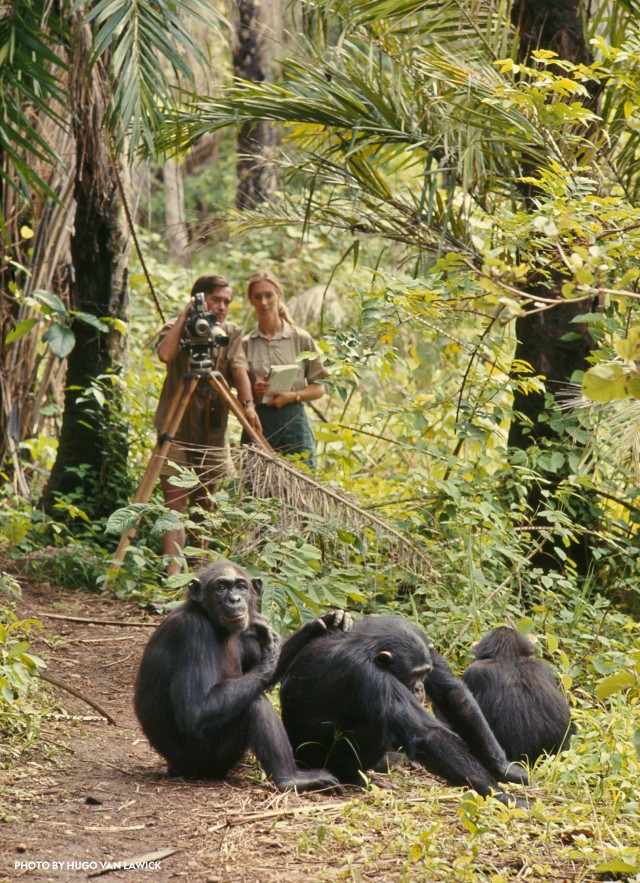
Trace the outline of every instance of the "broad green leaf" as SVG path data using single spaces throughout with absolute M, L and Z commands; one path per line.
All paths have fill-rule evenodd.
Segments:
M 128 331 L 128 327 L 126 322 L 117 318 L 113 318 L 111 322 L 112 327 L 117 331 L 124 337 L 126 337 Z
M 47 309 L 44 310 L 45 313 L 52 312 L 56 313 L 62 316 L 66 316 L 68 313 L 67 307 L 57 295 L 42 289 L 37 289 L 34 293 L 34 297 L 42 303 Z
M 561 675 L 561 682 L 563 687 L 565 691 L 569 691 L 573 685 L 574 681 L 573 677 L 569 674 Z
M 180 488 L 192 488 L 198 486 L 200 482 L 200 480 L 196 474 L 191 470 L 182 467 L 179 474 L 177 475 L 170 476 L 168 480 L 171 485 Z
M 593 401 L 610 402 L 617 398 L 625 397 L 626 392 L 624 371 L 621 365 L 596 365 L 585 372 L 582 385 L 584 395 Z
M 109 331 L 109 326 L 94 315 L 82 312 L 76 312 L 74 315 L 74 319 L 92 327 L 93 327 L 99 331 L 105 333 Z
M 39 321 L 37 317 L 31 317 L 20 322 L 6 335 L 5 342 L 8 344 L 13 342 L 25 336 Z
M 599 700 L 604 700 L 610 696 L 632 687 L 638 682 L 633 673 L 625 670 L 621 670 L 615 674 L 607 677 L 596 686 L 596 694 Z
M 54 323 L 43 335 L 42 340 L 48 343 L 53 353 L 61 359 L 66 357 L 72 350 L 75 344 L 75 335 L 71 329 L 57 323 Z
M 635 327 L 630 329 L 626 339 L 616 339 L 614 342 L 614 347 L 619 357 L 628 362 L 635 362 L 640 356 L 640 327 Z
M 151 531 L 153 535 L 158 535 L 163 533 L 166 531 L 174 531 L 180 529 L 182 526 L 182 521 L 176 513 L 169 511 L 167 513 L 160 516 L 154 523 Z
M 637 755 L 640 759 L 640 728 L 634 732 L 633 739 L 634 745 Z
M 112 513 L 107 522 L 105 531 L 110 534 L 121 534 L 136 526 L 145 507 L 145 504 L 133 504 L 133 505 L 121 508 Z

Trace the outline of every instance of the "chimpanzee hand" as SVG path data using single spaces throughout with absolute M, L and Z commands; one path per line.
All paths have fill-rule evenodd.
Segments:
M 279 656 L 281 643 L 281 637 L 274 631 L 266 618 L 260 614 L 254 614 L 252 623 L 252 627 L 261 649 L 261 658 L 256 668 L 262 676 L 268 679 L 272 676 L 275 670 Z
M 337 609 L 325 614 L 318 618 L 318 622 L 323 626 L 323 629 L 331 631 L 341 631 L 345 633 L 349 632 L 353 625 L 353 620 L 350 613 L 341 609 Z

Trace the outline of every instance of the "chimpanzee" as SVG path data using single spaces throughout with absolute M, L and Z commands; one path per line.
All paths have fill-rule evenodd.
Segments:
M 535 650 L 534 644 L 514 629 L 504 626 L 494 629 L 482 638 L 473 651 L 476 659 L 463 674 L 463 680 L 472 692 L 509 760 L 516 761 L 526 758 L 532 763 L 544 753 L 553 754 L 566 747 L 575 728 L 570 719 L 569 705 L 558 688 L 552 668 L 544 660 L 531 658 Z
M 188 600 L 162 622 L 149 641 L 140 664 L 135 687 L 135 711 L 150 744 L 167 760 L 169 774 L 190 777 L 223 778 L 250 747 L 263 767 L 280 790 L 340 788 L 336 778 L 325 770 L 298 770 L 283 724 L 263 691 L 273 682 L 280 649 L 280 639 L 254 607 L 262 586 L 260 579 L 252 580 L 246 570 L 230 562 L 220 562 L 201 570 L 189 587 Z M 298 647 L 325 630 L 349 628 L 340 610 L 307 624 L 296 636 Z
M 363 784 L 362 773 L 380 763 L 385 754 L 402 748 L 406 756 L 454 785 L 469 785 L 482 795 L 494 794 L 501 802 L 523 804 L 500 790 L 496 780 L 527 783 L 526 771 L 515 764 L 512 769 L 466 686 L 453 675 L 443 657 L 430 648 L 426 638 L 416 626 L 399 617 L 370 615 L 354 623 L 351 631 L 328 630 L 296 652 L 295 636 L 285 643 L 277 673 L 282 675 L 281 702 L 283 721 L 299 762 L 309 767 L 324 766 L 344 784 Z M 446 715 L 450 727 L 436 720 L 421 706 L 425 691 Z

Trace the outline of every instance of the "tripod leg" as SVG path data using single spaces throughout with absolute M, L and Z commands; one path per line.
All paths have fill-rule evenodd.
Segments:
M 199 381 L 197 375 L 185 379 L 181 396 L 175 399 L 170 408 L 165 425 L 160 435 L 162 442 L 157 442 L 133 501 L 135 503 L 146 503 L 150 497 L 161 470 L 174 435 L 180 425 L 186 410 Z M 134 527 L 122 535 L 115 553 L 111 571 L 123 561 L 126 550 L 138 530 Z
M 208 376 L 209 383 L 215 392 L 217 392 L 229 407 L 252 440 L 265 450 L 273 453 L 273 450 L 263 435 L 250 424 L 242 408 L 235 397 L 231 392 L 229 387 L 223 377 L 216 373 Z

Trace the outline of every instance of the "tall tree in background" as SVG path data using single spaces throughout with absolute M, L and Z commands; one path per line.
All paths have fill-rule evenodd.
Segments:
M 281 51 L 283 35 L 282 0 L 270 0 L 266 3 L 259 0 L 236 0 L 235 10 L 236 30 L 233 51 L 234 76 L 254 83 L 273 82 L 276 78 L 276 54 Z M 236 194 L 236 204 L 239 209 L 251 208 L 269 199 L 277 188 L 279 179 L 274 153 L 278 140 L 277 129 L 267 121 L 257 120 L 242 124 L 237 136 L 237 170 L 238 182 Z
M 171 158 L 164 163 L 162 176 L 164 186 L 165 220 L 166 241 L 170 257 L 179 265 L 183 267 L 190 267 L 189 239 L 186 218 L 182 164 Z
M 509 445 L 522 449 L 543 442 L 547 448 L 556 442 L 565 443 L 558 423 L 548 419 L 550 403 L 562 404 L 575 373 L 584 371 L 589 367 L 588 356 L 596 346 L 586 324 L 576 324 L 577 318 L 597 308 L 597 299 L 589 304 L 563 299 L 562 288 L 570 275 L 551 268 L 550 279 L 530 285 L 529 292 L 535 297 L 556 299 L 553 308 L 546 310 L 535 309 L 535 299 L 525 306 L 525 313 L 516 320 L 516 364 L 531 366 L 531 375 L 545 379 L 540 391 L 516 389 L 514 396 L 514 419 L 510 426 Z M 532 53 L 537 50 L 547 50 L 576 65 L 590 65 L 593 60 L 585 39 L 583 19 L 584 11 L 580 0 L 516 0 L 512 8 L 512 19 L 517 29 L 519 40 L 516 61 L 534 65 Z M 545 508 L 545 497 L 554 492 L 570 471 L 569 464 L 565 461 L 551 471 L 541 470 L 543 482 L 534 484 L 528 497 L 532 510 L 540 512 Z M 581 572 L 586 573 L 591 563 L 588 528 L 592 526 L 595 510 L 582 502 L 574 514 L 586 530 L 580 541 L 573 545 L 571 555 Z M 538 515 L 542 531 L 537 539 L 538 549 L 532 562 L 544 569 L 563 565 L 555 556 L 553 535 L 543 515 Z M 531 210 L 535 207 L 536 190 L 527 185 L 525 201 Z M 593 103 L 590 96 L 583 96 L 585 104 Z
M 40 236 L 40 222 L 60 200 L 73 201 L 73 235 L 68 243 L 70 292 L 67 304 L 47 294 L 49 328 L 44 336 L 54 355 L 68 365 L 63 419 L 56 461 L 43 497 L 46 508 L 50 510 L 59 494 L 74 494 L 92 514 L 108 514 L 118 500 L 113 488 L 122 487 L 122 476 L 114 483 L 114 456 L 123 461 L 127 452 L 121 436 L 116 445 L 110 434 L 119 403 L 117 377 L 124 353 L 127 314 L 126 237 L 118 178 L 119 163 L 133 165 L 142 144 L 152 153 L 154 133 L 162 121 L 161 109 L 173 106 L 173 82 L 192 84 L 194 62 L 201 65 L 205 62 L 189 28 L 188 15 L 211 22 L 212 10 L 204 0 L 183 0 L 178 9 L 172 0 L 146 0 L 132 5 L 128 0 L 115 0 L 106 7 L 100 3 L 52 5 L 45 16 L 35 0 L 18 0 L 0 14 L 0 87 L 11 125 L 2 128 L 0 178 L 19 194 L 18 209 L 3 202 L 4 230 L 14 229 L 22 211 L 44 246 L 33 253 L 39 263 L 15 274 L 15 288 L 8 305 L 3 300 L 3 331 L 14 324 L 10 350 L 42 332 L 39 316 L 26 315 L 20 293 L 28 288 L 29 278 L 44 278 L 40 268 L 66 249 L 48 250 L 48 235 Z M 3 417 L 8 422 L 17 404 L 34 394 L 33 390 L 16 387 L 3 359 Z M 55 153 L 43 133 L 42 120 L 51 121 L 74 137 L 73 158 Z M 17 240 L 11 243 L 4 262 L 20 258 Z M 28 51 L 8 51 L 13 46 L 30 47 Z M 20 441 L 20 434 L 13 441 L 16 450 Z
M 104 64 L 89 65 L 92 35 L 89 25 L 78 24 L 68 67 L 73 74 L 70 109 L 76 148 L 74 191 L 76 209 L 70 247 L 73 269 L 69 306 L 72 311 L 95 317 L 98 322 L 75 321 L 72 326 L 76 342 L 68 355 L 64 411 L 57 456 L 42 498 L 44 509 L 52 514 L 59 495 L 76 495 L 78 505 L 88 508 L 94 517 L 106 517 L 118 501 L 126 501 L 129 489 L 125 481 L 127 452 L 125 431 L 116 432 L 120 399 L 116 378 L 123 363 L 126 341 L 123 331 L 128 313 L 127 256 L 128 238 L 117 178 L 117 169 L 104 133 L 109 99 L 109 86 Z M 82 469 L 78 469 L 78 452 L 82 452 Z M 116 327 L 114 320 L 120 320 L 120 328 Z M 94 395 L 88 392 L 93 383 Z

